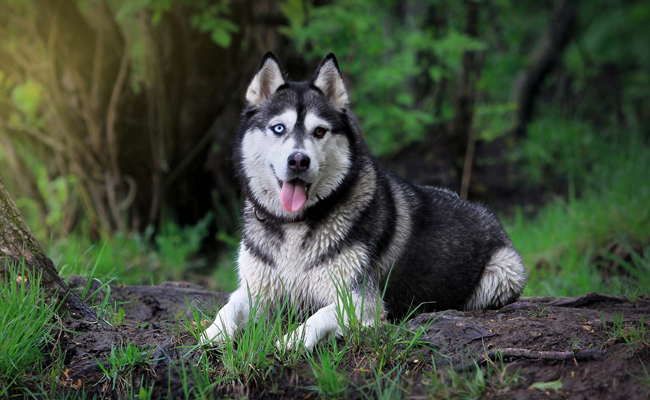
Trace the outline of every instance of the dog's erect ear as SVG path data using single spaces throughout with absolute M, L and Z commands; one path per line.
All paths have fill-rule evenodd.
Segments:
M 246 99 L 250 105 L 257 106 L 267 99 L 285 82 L 279 61 L 273 53 L 267 52 L 260 63 L 256 74 L 248 87 L 246 94 Z
M 317 70 L 313 79 L 312 83 L 322 91 L 336 108 L 340 110 L 344 109 L 348 103 L 348 96 L 338 65 L 335 55 L 331 52 L 322 61 Z

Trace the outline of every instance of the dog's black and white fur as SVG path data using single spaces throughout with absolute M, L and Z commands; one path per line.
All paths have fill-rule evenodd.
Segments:
M 260 299 L 268 305 L 286 295 L 298 310 L 317 310 L 293 333 L 284 338 L 292 348 L 301 343 L 309 349 L 330 332 L 341 334 L 337 312 L 340 300 L 337 296 L 337 282 L 343 282 L 351 294 L 357 316 L 363 324 L 372 324 L 381 310 L 395 317 L 404 316 L 410 308 L 420 306 L 420 310 L 497 308 L 515 300 L 523 290 L 526 278 L 522 260 L 495 216 L 483 207 L 463 200 L 450 190 L 412 185 L 377 166 L 350 111 L 347 92 L 335 57 L 331 54 L 324 58 L 311 82 L 286 81 L 277 58 L 269 52 L 263 59 L 246 93 L 247 104 L 237 136 L 235 155 L 236 170 L 246 199 L 243 220 L 243 238 L 238 254 L 239 286 L 202 337 L 205 343 L 219 343 L 245 325 L 250 313 L 250 299 Z M 385 287 L 383 303 L 380 298 Z

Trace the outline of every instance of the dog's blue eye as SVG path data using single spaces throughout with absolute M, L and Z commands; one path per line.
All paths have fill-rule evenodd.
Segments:
M 277 124 L 272 127 L 272 130 L 277 134 L 282 134 L 285 130 L 285 126 L 281 124 Z

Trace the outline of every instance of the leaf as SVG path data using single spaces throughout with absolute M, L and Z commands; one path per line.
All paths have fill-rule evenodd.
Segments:
M 213 41 L 214 42 L 220 46 L 226 48 L 230 45 L 231 41 L 231 36 L 226 30 L 220 29 L 214 29 L 213 28 L 211 37 Z
M 562 389 L 563 385 L 562 382 L 562 378 L 559 378 L 559 379 L 555 381 L 545 382 L 536 382 L 531 385 L 530 388 L 537 389 L 541 391 L 553 390 L 557 391 L 561 389 Z
M 13 90 L 11 94 L 11 99 L 14 105 L 22 111 L 29 117 L 35 117 L 41 102 L 43 89 L 42 85 L 35 81 L 30 79 L 29 79 L 23 84 L 17 85 Z
M 119 306 L 117 318 L 117 323 L 120 325 L 124 323 L 125 313 L 123 308 Z

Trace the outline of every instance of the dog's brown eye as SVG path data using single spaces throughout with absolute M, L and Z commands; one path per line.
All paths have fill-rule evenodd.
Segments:
M 315 136 L 320 137 L 321 137 L 326 133 L 326 129 L 321 127 L 317 127 L 314 132 Z

